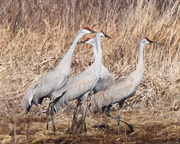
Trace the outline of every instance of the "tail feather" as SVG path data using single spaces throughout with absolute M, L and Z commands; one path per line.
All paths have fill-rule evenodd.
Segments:
M 92 96 L 91 98 L 90 105 L 91 103 L 90 109 L 93 113 L 97 113 L 98 112 L 102 109 L 106 107 L 111 104 L 112 100 L 111 102 L 111 97 L 107 94 L 106 93 L 106 92 L 102 90 L 102 91 L 99 92 Z
M 62 105 L 63 107 L 64 105 L 64 104 L 62 100 L 64 97 L 63 97 L 66 92 L 67 91 L 63 92 L 60 96 L 57 97 L 56 95 L 56 97 L 53 101 L 53 107 L 55 112 L 57 113 Z
M 100 110 L 98 105 L 97 102 L 97 98 L 99 98 L 95 95 L 94 94 L 91 98 L 90 103 L 90 110 L 94 113 L 96 113 Z
M 32 106 L 33 102 L 32 102 L 34 94 L 35 94 L 35 90 L 32 88 L 28 89 L 28 90 L 25 94 L 23 98 L 23 100 L 22 104 L 25 110 L 29 112 Z

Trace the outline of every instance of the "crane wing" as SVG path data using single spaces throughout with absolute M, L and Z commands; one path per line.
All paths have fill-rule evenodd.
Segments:
M 113 104 L 121 102 L 121 101 L 126 99 L 133 94 L 134 94 L 137 89 L 137 88 L 134 83 L 134 80 L 130 75 L 126 77 L 116 81 L 111 84 L 105 89 L 97 93 L 92 96 L 91 97 L 91 108 L 90 108 L 94 113 L 98 111 L 104 107 L 106 107 Z
M 55 71 L 51 70 L 53 71 L 50 71 L 44 75 L 29 89 L 28 90 L 25 94 L 23 98 L 23 107 L 27 110 L 29 111 L 31 109 L 32 103 L 36 104 L 37 105 L 42 103 L 43 98 L 48 97 L 52 98 L 51 97 L 51 94 L 55 91 L 62 88 L 66 83 L 69 78 L 69 76 L 67 75 L 60 74 Z
M 54 99 L 54 106 L 56 113 L 59 109 L 59 107 L 69 103 L 69 101 L 71 101 L 75 99 L 81 99 L 83 95 L 88 93 L 91 92 L 97 82 L 97 77 L 92 73 L 89 71 L 84 71 L 84 72 L 79 74 L 70 80 L 63 89 L 57 92 L 53 99 Z

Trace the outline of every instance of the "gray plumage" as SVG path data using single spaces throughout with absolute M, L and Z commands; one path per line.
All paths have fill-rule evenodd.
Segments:
M 93 64 L 87 69 L 83 72 L 79 74 L 70 80 L 64 88 L 55 94 L 57 95 L 53 97 L 54 101 L 54 110 L 57 112 L 61 105 L 62 106 L 66 104 L 67 106 L 70 100 L 71 101 L 77 99 L 80 101 L 81 101 L 85 102 L 89 93 L 91 92 L 96 85 L 98 81 L 102 63 L 102 52 L 100 44 L 100 38 L 104 36 L 109 37 L 103 33 L 99 31 L 98 33 L 97 31 L 96 37 L 97 51 L 98 55 L 96 55 L 96 47 L 93 47 L 95 58 L 95 60 Z M 89 40 L 84 43 L 92 43 L 90 42 L 94 39 L 89 39 Z
M 79 105 L 82 100 L 84 104 L 89 94 L 93 89 L 96 85 L 98 81 L 102 63 L 102 52 L 100 44 L 100 38 L 105 36 L 111 38 L 102 32 L 100 30 L 96 35 L 96 43 L 97 47 L 93 47 L 93 48 L 95 59 L 94 63 L 87 69 L 83 72 L 79 74 L 70 80 L 62 90 L 57 91 L 53 98 L 52 102 L 50 104 L 48 109 L 53 107 L 54 111 L 57 112 L 60 108 L 61 106 L 68 105 L 70 100 L 71 101 L 77 99 L 78 99 L 78 103 L 76 108 L 74 112 L 74 117 L 76 116 L 77 110 Z M 92 43 L 90 42 L 94 40 L 90 38 L 83 42 L 86 43 Z M 53 120 L 53 111 L 51 111 L 51 114 Z M 54 130 L 55 132 L 55 125 L 53 121 Z M 47 120 L 48 118 L 49 111 L 47 114 Z M 47 121 L 47 128 L 48 126 L 48 119 Z
M 118 135 L 119 133 L 119 125 L 120 121 L 126 124 L 130 127 L 131 131 L 133 131 L 133 126 L 125 122 L 120 119 L 120 111 L 124 104 L 125 100 L 134 95 L 136 91 L 142 80 L 144 70 L 143 69 L 143 49 L 145 44 L 149 43 L 153 43 L 158 44 L 149 40 L 148 38 L 143 38 L 140 40 L 139 49 L 139 57 L 138 64 L 136 70 L 126 77 L 116 81 L 110 85 L 110 86 L 103 90 L 97 93 L 91 97 L 91 102 L 90 100 L 91 105 L 90 108 L 93 113 L 99 112 L 102 109 L 106 110 L 106 115 L 117 120 L 118 122 Z M 114 104 L 119 104 L 119 110 L 118 117 L 113 117 L 115 116 L 110 115 L 110 113 Z
M 64 87 L 69 78 L 70 74 L 71 61 L 73 53 L 79 39 L 84 35 L 90 33 L 94 33 L 94 31 L 87 27 L 85 27 L 80 30 L 79 30 L 73 43 L 68 51 L 65 55 L 62 60 L 55 68 L 44 75 L 30 88 L 28 89 L 23 98 L 23 103 L 22 103 L 25 110 L 30 111 L 32 104 L 39 105 L 37 104 L 41 104 L 44 98 L 47 97 L 52 98 L 50 97 L 54 94 L 53 93 L 59 90 Z
M 113 74 L 112 75 L 106 67 L 105 67 L 103 63 L 102 62 L 101 69 L 98 82 L 97 83 L 93 90 L 94 94 L 104 89 L 109 86 L 109 85 L 115 81 Z M 95 39 L 93 38 L 91 38 L 92 40 L 90 44 L 94 47 L 95 47 L 95 51 L 96 49 L 95 53 L 97 56 L 97 51 Z M 98 127 L 99 125 L 99 111 L 98 113 Z

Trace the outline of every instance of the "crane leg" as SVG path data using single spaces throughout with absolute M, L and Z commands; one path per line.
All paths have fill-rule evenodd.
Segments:
M 105 115 L 105 124 L 106 122 L 105 126 L 106 130 L 108 127 L 107 122 L 108 124 L 107 119 L 108 121 L 107 115 Z M 107 107 L 106 110 L 107 112 Z
M 87 132 L 86 121 L 85 119 L 86 115 L 86 108 L 85 110 L 84 114 L 85 112 L 84 121 L 84 131 Z
M 49 109 L 51 104 L 50 103 L 47 109 L 46 114 L 47 126 L 47 131 L 49 126 L 49 124 L 48 126 L 49 120 L 49 112 L 50 110 Z
M 84 126 L 84 131 L 87 132 L 86 121 L 85 119 L 87 110 L 87 105 L 85 101 L 84 100 L 81 106 L 82 111 L 83 109 L 82 119 Z
M 73 119 L 75 119 L 79 105 L 81 101 L 81 100 L 78 99 L 78 102 L 74 112 L 74 116 Z
M 120 120 L 120 113 L 122 106 L 123 108 L 124 101 L 123 101 L 119 103 L 119 112 L 118 116 L 120 121 L 127 125 L 128 125 L 128 126 L 130 129 L 131 130 L 130 133 L 134 132 L 133 126 L 130 124 L 124 121 Z
M 50 109 L 51 114 L 52 122 L 54 130 L 54 134 L 56 131 L 54 119 L 54 113 L 53 106 L 54 108 L 54 103 L 52 103 L 51 106 L 51 111 Z
M 86 101 L 88 96 L 89 96 L 89 93 L 86 93 L 83 97 L 82 101 L 83 99 L 83 105 L 82 103 L 83 109 L 83 117 L 84 121 L 83 119 L 84 123 L 84 128 L 85 132 L 87 132 L 86 121 L 85 119 L 87 110 L 87 105 Z
M 120 103 L 119 104 L 119 110 L 117 118 L 118 120 L 117 119 L 118 123 L 118 136 L 120 132 L 120 116 L 121 108 L 123 107 L 124 101 Z
M 46 112 L 47 126 L 47 131 L 49 127 L 49 114 L 51 113 L 52 122 L 54 130 L 54 133 L 56 131 L 54 119 L 54 116 L 53 105 L 54 107 L 53 103 L 50 103 Z
M 97 127 L 99 130 L 100 126 L 100 123 L 99 112 L 100 114 L 99 110 L 97 114 L 98 116 L 98 122 Z
M 107 115 L 105 115 L 105 129 L 109 128 L 107 126 Z M 108 107 L 103 107 L 102 110 L 103 113 L 108 110 Z
M 87 131 L 86 122 L 84 118 L 84 128 L 85 134 Z
M 47 109 L 46 114 L 47 127 L 47 131 L 49 127 L 49 114 L 50 110 L 49 110 L 51 106 L 51 103 L 50 103 Z
M 111 111 L 113 107 L 112 105 L 109 109 L 108 107 L 108 111 L 107 109 L 106 114 L 107 116 L 117 120 L 118 122 L 118 134 L 119 136 L 120 123 L 120 121 L 124 122 L 121 120 L 120 119 L 119 114 L 118 117 L 115 117 L 110 114 Z
M 119 113 L 118 117 L 115 117 L 110 114 L 111 111 L 113 107 L 111 107 L 107 110 L 106 114 L 107 116 L 117 120 L 118 122 L 118 133 L 119 135 L 120 122 L 122 122 L 127 125 L 128 125 L 128 126 L 131 130 L 131 132 L 135 131 L 133 130 L 133 126 L 132 125 L 127 123 L 127 122 L 121 120 L 120 117 L 120 112 L 121 108 L 119 111 Z M 122 107 L 123 103 L 122 105 L 119 107 Z
M 71 129 L 73 134 L 74 133 L 78 133 L 78 134 L 83 132 L 83 131 L 87 132 L 86 123 L 85 119 L 87 106 L 85 102 L 84 104 L 84 100 L 82 104 L 81 105 L 81 101 L 82 100 L 78 99 L 78 102 L 74 112 L 74 113 Z
M 120 132 L 120 116 L 121 108 L 123 107 L 124 101 L 120 103 L 119 104 L 119 110 L 117 118 L 118 124 L 118 136 Z

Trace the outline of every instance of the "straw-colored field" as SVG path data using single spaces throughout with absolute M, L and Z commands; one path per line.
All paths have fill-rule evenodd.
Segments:
M 0 11 L 0 83 L 1 87 L 0 92 L 0 143 L 4 144 L 15 143 L 49 144 L 54 143 L 119 143 L 169 143 L 180 143 L 180 4 L 179 0 L 125 0 L 119 0 L 115 1 L 111 0 L 104 1 L 90 0 L 86 2 L 82 0 L 64 1 L 59 1 L 49 0 L 45 1 L 15 0 L 1 0 Z M 97 115 L 95 115 L 88 109 L 86 118 L 87 126 L 87 132 L 80 135 L 71 135 L 69 131 L 72 121 L 73 112 L 76 105 L 76 101 L 72 101 L 69 106 L 60 111 L 55 116 L 57 131 L 54 135 L 51 121 L 49 130 L 46 130 L 46 110 L 50 99 L 46 99 L 38 108 L 35 104 L 28 115 L 22 107 L 22 100 L 26 90 L 44 74 L 54 68 L 61 60 L 74 40 L 76 34 L 83 26 L 87 26 L 97 31 L 101 30 L 113 38 L 108 40 L 104 38 L 101 39 L 101 44 L 103 51 L 103 63 L 114 75 L 116 79 L 123 77 L 135 70 L 138 58 L 139 47 L 139 40 L 143 37 L 147 37 L 152 40 L 164 44 L 161 46 L 150 44 L 145 46 L 144 66 L 145 70 L 143 80 L 136 93 L 133 97 L 127 100 L 121 112 L 121 119 L 126 121 L 134 126 L 135 132 L 129 135 L 127 126 L 121 123 L 120 130 L 120 135 L 117 135 L 117 123 L 115 120 L 108 118 L 107 123 L 107 129 L 103 128 L 97 129 L 93 127 L 97 124 Z M 72 77 L 83 71 L 93 63 L 94 59 L 92 46 L 84 44 L 76 46 L 72 61 L 71 77 Z M 101 124 L 105 124 L 105 114 L 101 113 L 100 118 Z M 81 41 L 88 37 L 93 37 L 96 35 L 90 34 L 83 37 Z M 112 114 L 116 116 L 118 107 L 115 107 Z

